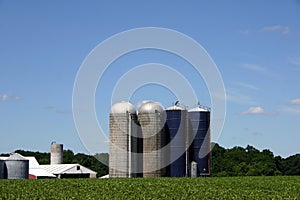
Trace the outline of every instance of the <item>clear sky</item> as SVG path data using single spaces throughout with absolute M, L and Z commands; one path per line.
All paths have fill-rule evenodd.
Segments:
M 19 149 L 31 150 L 44 152 L 49 150 L 52 141 L 64 144 L 65 148 L 78 152 L 88 153 L 77 134 L 72 115 L 72 94 L 74 81 L 82 62 L 92 49 L 110 36 L 129 29 L 143 27 L 162 27 L 176 30 L 190 36 L 205 48 L 218 67 L 223 79 L 227 95 L 227 113 L 224 128 L 218 143 L 225 147 L 252 145 L 259 149 L 270 149 L 275 155 L 288 156 L 300 152 L 300 77 L 300 0 L 283 1 L 180 1 L 21 1 L 0 0 L 0 152 L 9 152 Z M 126 55 L 115 62 L 100 82 L 96 97 L 96 107 L 98 120 L 105 124 L 104 131 L 108 132 L 108 123 L 109 101 L 102 102 L 101 97 L 110 95 L 115 83 L 125 72 L 138 65 L 151 62 L 167 64 L 186 76 L 197 91 L 198 98 L 205 104 L 210 106 L 210 98 L 203 82 L 197 82 L 193 72 L 183 60 L 171 54 L 153 50 L 145 50 Z M 148 85 L 135 91 L 131 99 L 134 104 L 144 99 L 159 101 L 166 107 L 170 106 L 176 99 L 170 90 L 158 85 Z M 107 151 L 107 146 L 103 145 L 103 151 Z M 189 103 L 189 107 L 195 106 Z

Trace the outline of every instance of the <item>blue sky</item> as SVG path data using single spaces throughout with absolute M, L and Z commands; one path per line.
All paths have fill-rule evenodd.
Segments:
M 227 113 L 224 128 L 218 143 L 225 147 L 252 145 L 259 149 L 269 149 L 276 154 L 284 157 L 300 152 L 300 89 L 300 1 L 192 1 L 188 2 L 176 1 L 54 1 L 17 1 L 1 0 L 0 6 L 0 152 L 9 152 L 19 149 L 39 151 L 49 151 L 50 143 L 54 141 L 64 144 L 66 149 L 71 149 L 75 152 L 87 152 L 78 135 L 72 118 L 72 94 L 74 81 L 81 64 L 90 51 L 110 36 L 129 29 L 143 27 L 162 27 L 176 30 L 190 36 L 205 48 L 218 67 L 225 85 L 227 96 Z M 109 98 L 102 102 L 103 97 L 109 96 L 114 84 L 125 72 L 138 65 L 151 62 L 163 63 L 173 67 L 190 80 L 197 93 L 198 98 L 205 104 L 210 106 L 210 98 L 203 80 L 195 75 L 190 66 L 181 59 L 168 53 L 152 50 L 146 50 L 129 54 L 114 62 L 101 81 L 96 96 L 97 119 L 105 124 L 104 129 L 107 133 L 108 127 Z M 133 95 L 131 101 L 136 103 L 144 99 L 159 101 L 166 107 L 171 105 L 176 100 L 171 91 L 158 85 L 149 85 L 138 89 Z M 104 152 L 107 147 L 103 145 Z

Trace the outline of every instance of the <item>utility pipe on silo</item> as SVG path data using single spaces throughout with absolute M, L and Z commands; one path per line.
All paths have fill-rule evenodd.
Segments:
M 129 150 L 128 154 L 129 152 L 128 159 L 128 177 L 131 178 L 131 160 L 132 162 L 131 155 L 132 157 L 131 152 L 131 134 L 132 136 L 131 129 L 131 114 L 130 112 L 126 112 L 128 113 L 128 137 L 129 137 L 128 142 L 128 152 Z

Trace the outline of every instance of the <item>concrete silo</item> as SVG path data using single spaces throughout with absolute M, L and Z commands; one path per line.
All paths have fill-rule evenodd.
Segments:
M 6 175 L 7 179 L 28 179 L 29 173 L 29 160 L 17 153 L 12 153 L 5 161 L 6 171 Z
M 168 162 L 166 154 L 162 149 L 166 143 L 166 138 L 164 126 L 165 124 L 165 112 L 160 104 L 155 102 L 144 102 L 140 107 L 138 113 L 138 119 L 141 126 L 143 138 L 143 177 L 161 177 L 166 175 L 165 166 L 166 162 Z
M 5 177 L 4 173 L 5 165 L 4 160 L 1 160 L 0 158 L 0 179 L 4 179 Z
M 187 168 L 186 164 L 188 159 L 187 160 L 186 145 L 186 137 L 188 133 L 187 119 L 188 120 L 187 110 L 181 107 L 175 105 L 166 109 L 166 126 L 167 138 L 167 142 L 170 146 L 169 155 L 170 164 L 168 167 L 168 176 L 173 177 L 183 177 L 187 175 Z
M 189 121 L 189 137 L 194 138 L 191 146 L 190 147 L 190 155 L 191 161 L 195 161 L 197 164 L 197 176 L 208 175 L 210 175 L 210 110 L 198 107 L 197 107 L 188 111 Z
M 110 129 L 109 162 L 109 177 L 134 177 L 141 176 L 142 172 L 142 144 L 141 132 L 139 127 L 137 123 L 137 116 L 135 107 L 131 103 L 127 102 L 120 102 L 115 104 L 111 107 L 110 114 L 110 121 L 109 123 Z
M 54 142 L 51 143 L 50 158 L 50 164 L 53 165 L 58 164 L 62 164 L 63 162 L 63 144 L 57 144 Z

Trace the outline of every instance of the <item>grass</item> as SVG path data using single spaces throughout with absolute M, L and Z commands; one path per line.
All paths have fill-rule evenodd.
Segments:
M 132 179 L 55 179 L 33 180 L 0 180 L 0 199 L 300 199 L 300 176 L 289 177 L 277 176 L 275 177 L 222 177 L 200 178 L 158 178 L 148 179 L 144 178 Z

